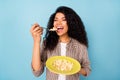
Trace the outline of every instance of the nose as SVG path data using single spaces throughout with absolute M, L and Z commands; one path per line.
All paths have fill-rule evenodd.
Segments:
M 57 25 L 61 25 L 62 23 L 62 21 L 57 21 Z

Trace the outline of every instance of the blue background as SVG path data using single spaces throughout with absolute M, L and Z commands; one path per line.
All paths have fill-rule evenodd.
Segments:
M 82 80 L 120 80 L 120 50 L 120 0 L 18 0 L 0 0 L 0 80 L 45 80 L 45 73 L 41 76 L 37 78 L 32 74 L 31 67 L 31 61 L 33 44 L 33 40 L 30 33 L 30 29 L 32 24 L 36 22 L 37 22 L 42 26 L 46 27 L 46 25 L 48 21 L 49 16 L 53 13 L 58 6 L 67 6 L 72 8 L 79 14 L 83 21 L 88 35 L 89 43 L 89 49 L 88 47 L 89 56 L 91 63 L 92 73 L 87 77 L 80 76 Z

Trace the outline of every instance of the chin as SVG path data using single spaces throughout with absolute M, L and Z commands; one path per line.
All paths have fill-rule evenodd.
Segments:
M 60 33 L 62 34 L 57 34 L 59 37 L 67 35 L 65 34 Z
M 62 34 L 57 34 L 58 36 L 62 36 Z
M 61 33 L 57 33 L 58 36 L 62 36 L 64 34 Z

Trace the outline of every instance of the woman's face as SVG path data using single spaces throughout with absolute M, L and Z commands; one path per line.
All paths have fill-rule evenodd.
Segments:
M 69 35 L 67 34 L 68 30 L 68 27 L 66 19 L 64 14 L 59 12 L 57 13 L 56 14 L 54 20 L 54 24 L 53 24 L 56 29 L 57 27 L 57 31 L 56 32 L 58 36 L 60 36 Z

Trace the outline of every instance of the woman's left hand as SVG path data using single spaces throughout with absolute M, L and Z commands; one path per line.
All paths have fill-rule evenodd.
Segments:
M 87 72 L 83 69 L 85 68 L 81 68 L 81 70 L 77 73 L 84 75 L 82 76 L 87 76 Z

